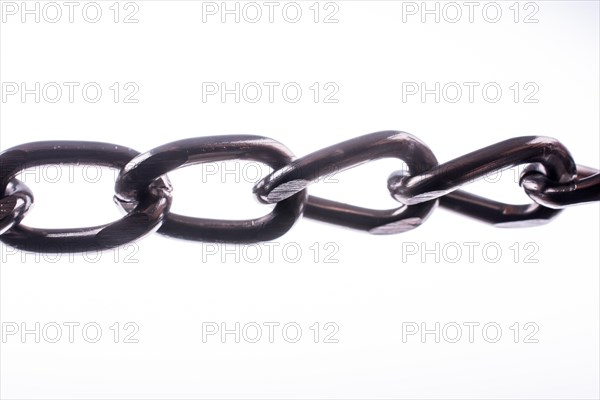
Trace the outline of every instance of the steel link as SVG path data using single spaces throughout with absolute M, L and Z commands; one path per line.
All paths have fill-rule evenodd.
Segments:
M 33 195 L 30 189 L 22 182 L 16 179 L 11 179 L 7 185 L 3 197 L 0 198 L 0 235 L 8 230 L 13 226 L 19 223 L 24 216 L 25 216 L 33 202 Z
M 565 183 L 560 183 L 550 180 L 544 173 L 532 168 L 525 170 L 521 177 L 521 184 L 528 195 L 536 202 L 550 208 L 560 209 L 568 206 L 597 201 L 600 201 L 600 171 L 586 166 L 577 165 L 577 177 L 573 182 Z
M 292 153 L 283 145 L 275 140 L 260 136 L 237 135 L 233 136 L 217 136 L 187 139 L 174 142 L 158 147 L 133 159 L 120 174 L 115 185 L 116 199 L 127 211 L 127 203 L 139 201 L 139 196 L 154 180 L 167 173 L 176 169 L 195 164 L 218 161 L 241 159 L 262 162 L 276 170 L 290 163 L 292 159 Z M 158 232 L 170 236 L 191 240 L 214 242 L 246 243 L 272 240 L 286 233 L 301 215 L 305 204 L 307 195 L 306 191 L 301 191 L 289 198 L 280 201 L 270 213 L 260 218 L 240 221 L 186 217 L 171 212 Z
M 336 144 L 320 150 L 298 159 L 266 177 L 255 186 L 254 190 L 260 200 L 267 203 L 278 202 L 296 193 L 325 176 L 346 170 L 366 162 L 382 158 L 399 158 L 407 164 L 410 173 L 417 174 L 425 170 L 429 170 L 437 165 L 437 160 L 429 148 L 417 138 L 407 133 L 398 131 L 384 131 L 366 135 Z M 309 195 L 305 216 L 322 221 L 367 231 L 378 234 L 387 234 L 403 232 L 414 228 L 422 224 L 437 205 L 436 201 L 427 202 L 416 206 L 403 205 L 395 209 L 387 210 L 375 210 L 358 207 Z
M 504 227 L 509 228 L 538 226 L 548 222 L 559 214 L 561 210 L 553 209 L 534 204 L 517 205 L 502 203 L 461 190 L 457 190 L 439 198 L 440 206 L 458 213 L 464 216 L 470 217 L 493 225 L 497 227 Z
M 555 139 L 533 136 L 512 138 L 476 151 L 440 165 L 429 148 L 417 138 L 405 132 L 385 131 L 361 136 L 320 150 L 295 160 L 291 152 L 282 144 L 266 137 L 245 135 L 204 137 L 181 140 L 158 147 L 143 154 L 129 148 L 105 143 L 70 141 L 45 141 L 20 145 L 0 153 L 0 240 L 18 249 L 42 252 L 78 252 L 111 248 L 136 240 L 153 231 L 174 237 L 199 241 L 245 243 L 271 240 L 285 234 L 304 212 L 305 217 L 380 234 L 403 232 L 414 228 L 423 223 L 438 203 L 443 207 L 498 226 L 530 226 L 547 222 L 567 206 L 600 200 L 600 170 L 576 165 L 567 149 Z M 101 226 L 65 229 L 37 229 L 22 225 L 21 221 L 34 202 L 32 191 L 15 177 L 22 169 L 53 164 L 78 164 L 111 167 L 120 171 L 116 182 L 114 200 L 127 213 L 121 220 Z M 178 168 L 200 163 L 240 159 L 263 162 L 275 170 L 253 187 L 260 202 L 276 204 L 271 213 L 259 218 L 247 220 L 225 220 L 188 217 L 170 213 L 172 187 L 166 174 Z M 392 210 L 374 210 L 307 195 L 307 187 L 324 176 L 342 171 L 372 160 L 386 157 L 399 158 L 407 164 L 409 170 L 393 172 L 388 179 L 388 190 L 402 205 Z M 520 184 L 535 203 L 524 205 L 505 204 L 459 190 L 463 186 L 492 172 L 523 164 L 527 165 L 521 176 Z
M 435 167 L 418 175 L 407 175 L 405 171 L 394 172 L 388 179 L 388 187 L 394 198 L 406 204 L 416 204 L 445 196 L 447 200 L 440 202 L 443 206 L 468 216 L 500 226 L 509 227 L 538 225 L 546 222 L 558 214 L 544 209 L 544 205 L 535 203 L 527 205 L 513 205 L 498 202 L 464 192 L 453 195 L 454 191 L 466 184 L 482 178 L 487 174 L 523 164 L 531 164 L 535 170 L 541 173 L 553 182 L 561 184 L 572 184 L 577 174 L 576 165 L 567 149 L 555 139 L 535 136 L 527 136 L 509 139 L 475 151 Z
M 37 229 L 18 224 L 14 226 L 0 237 L 3 242 L 21 250 L 49 253 L 61 253 L 80 252 L 106 249 L 119 246 L 140 238 L 153 231 L 158 227 L 168 212 L 171 204 L 170 185 L 160 178 L 141 196 L 143 200 L 133 210 L 120 220 L 109 224 L 91 227 L 60 229 Z M 102 166 L 120 169 L 139 153 L 132 149 L 107 143 L 70 141 L 43 141 L 16 146 L 0 154 L 0 193 L 5 193 L 8 184 L 17 173 L 27 168 L 57 164 L 78 164 Z

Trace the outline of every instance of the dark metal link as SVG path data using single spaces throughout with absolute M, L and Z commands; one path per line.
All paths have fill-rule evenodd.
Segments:
M 19 223 L 26 214 L 33 202 L 33 195 L 30 189 L 22 182 L 16 179 L 13 179 L 8 182 L 5 192 L 0 197 L 0 235 L 7 231 L 13 226 Z
M 154 180 L 165 174 L 178 168 L 201 163 L 239 159 L 262 162 L 276 170 L 285 166 L 292 160 L 292 153 L 282 144 L 272 139 L 260 136 L 241 135 L 193 138 L 177 141 L 158 147 L 135 158 L 122 170 L 115 185 L 116 199 L 126 210 L 129 202 L 136 202 L 140 192 L 144 191 Z M 307 193 L 303 190 L 292 196 L 279 202 L 270 213 L 257 219 L 241 220 L 225 220 L 188 217 L 170 213 L 158 232 L 172 237 L 210 242 L 246 243 L 272 240 L 286 233 L 301 215 L 307 198 Z
M 158 228 L 169 210 L 171 202 L 169 183 L 160 179 L 139 196 L 142 200 L 131 212 L 118 221 L 104 225 L 82 228 L 56 229 L 37 229 L 18 224 L 0 236 L 0 241 L 19 249 L 47 253 L 63 253 L 101 250 L 119 246 L 142 237 Z M 12 178 L 23 169 L 44 165 L 59 164 L 76 164 L 95 165 L 120 169 L 139 153 L 132 149 L 107 143 L 70 141 L 44 141 L 20 145 L 7 150 L 0 154 L 0 193 L 6 193 L 6 188 Z
M 445 207 L 472 217 L 501 226 L 530 226 L 545 222 L 559 213 L 545 210 L 542 204 L 518 205 L 504 204 L 466 193 L 451 194 L 463 185 L 485 176 L 486 174 L 522 164 L 534 164 L 536 169 L 543 172 L 551 181 L 566 184 L 573 182 L 576 176 L 576 165 L 567 149 L 557 140 L 545 137 L 528 136 L 509 139 L 475 151 L 433 168 L 420 174 L 408 176 L 404 171 L 395 172 L 389 177 L 388 187 L 394 198 L 406 204 L 416 204 L 445 196 L 449 198 L 440 203 Z
M 492 224 L 497 227 L 504 227 L 509 228 L 538 226 L 546 223 L 559 214 L 561 210 L 552 209 L 535 204 L 516 205 L 503 203 L 495 201 L 460 190 L 457 190 L 439 198 L 439 202 L 440 206 L 480 221 Z
M 298 159 L 266 177 L 255 186 L 254 191 L 260 200 L 267 203 L 278 202 L 304 189 L 324 176 L 342 171 L 372 160 L 384 158 L 399 158 L 407 164 L 410 173 L 419 173 L 437 166 L 437 160 L 429 148 L 417 138 L 407 133 L 398 131 L 383 131 L 362 136 L 330 146 Z M 379 234 L 386 234 L 402 232 L 412 229 L 422 224 L 437 204 L 436 200 L 415 206 L 404 206 L 389 210 L 372 210 L 320 198 L 310 195 L 304 215 L 309 218 Z
M 521 184 L 528 195 L 536 202 L 550 208 L 560 209 L 568 206 L 597 201 L 600 201 L 600 171 L 586 166 L 577 165 L 577 177 L 575 181 L 568 183 L 558 183 L 548 178 L 544 173 L 532 168 L 525 170 L 521 177 Z

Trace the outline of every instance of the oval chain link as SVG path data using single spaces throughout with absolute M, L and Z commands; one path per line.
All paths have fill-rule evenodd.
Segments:
M 366 135 L 333 145 L 310 154 L 296 160 L 258 182 L 254 190 L 260 200 L 267 203 L 278 202 L 305 188 L 323 177 L 349 169 L 369 161 L 384 158 L 398 158 L 406 163 L 410 172 L 416 174 L 438 165 L 435 156 L 425 144 L 415 137 L 407 133 L 398 131 L 384 131 Z M 305 214 L 309 218 L 379 234 L 387 234 L 403 232 L 414 228 L 422 224 L 437 205 L 436 200 L 413 206 L 402 205 L 392 210 L 374 210 L 350 205 L 313 196 L 309 196 Z
M 0 238 L 5 243 L 18 249 L 45 253 L 65 253 L 101 250 L 116 247 L 140 238 L 157 229 L 168 213 L 172 201 L 168 183 L 160 179 L 149 186 L 143 197 L 144 201 L 140 202 L 133 210 L 121 219 L 113 223 L 97 226 L 80 228 L 48 229 L 31 228 L 17 222 L 25 213 L 17 213 L 12 228 L 3 233 Z M 16 146 L 0 154 L 0 192 L 6 195 L 9 183 L 23 169 L 46 165 L 69 164 L 93 165 L 121 169 L 134 157 L 140 153 L 132 149 L 107 143 L 72 141 L 43 141 Z M 27 190 L 22 187 L 20 193 L 26 194 Z
M 292 154 L 285 146 L 275 140 L 260 136 L 237 135 L 233 136 L 217 136 L 187 139 L 174 142 L 158 147 L 136 157 L 122 170 L 117 179 L 115 187 L 117 201 L 125 210 L 129 210 L 128 202 L 136 204 L 144 198 L 140 195 L 158 178 L 176 169 L 196 164 L 237 159 L 262 162 L 276 170 L 283 167 L 291 162 Z M 170 236 L 184 239 L 211 242 L 247 243 L 272 240 L 286 233 L 301 215 L 305 204 L 307 195 L 306 191 L 301 191 L 293 196 L 279 202 L 269 214 L 259 218 L 247 220 L 232 220 L 197 218 L 170 213 L 157 232 Z

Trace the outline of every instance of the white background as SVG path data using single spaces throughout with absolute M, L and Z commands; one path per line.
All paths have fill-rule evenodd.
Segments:
M 252 263 L 239 247 L 219 248 L 152 235 L 127 248 L 105 253 L 97 262 L 65 255 L 56 259 L 17 252 L 2 244 L 0 306 L 3 329 L 12 323 L 32 329 L 35 325 L 96 322 L 104 330 L 100 341 L 89 344 L 78 331 L 70 344 L 66 328 L 57 344 L 33 336 L 4 335 L 0 348 L 0 397 L 13 398 L 599 398 L 599 207 L 595 204 L 567 209 L 547 226 L 502 230 L 438 208 L 421 228 L 399 235 L 377 236 L 302 219 L 277 242 L 273 260 L 266 254 Z M 202 1 L 137 1 L 136 23 L 122 23 L 131 10 L 122 1 L 117 24 L 109 2 L 98 2 L 104 14 L 97 24 L 84 21 L 81 1 L 71 24 L 66 14 L 58 23 L 3 13 L 0 46 L 0 81 L 33 84 L 37 82 L 97 82 L 104 90 L 98 103 L 85 101 L 78 90 L 72 103 L 65 96 L 56 103 L 17 94 L 1 100 L 0 149 L 31 141 L 61 139 L 111 142 L 144 151 L 168 142 L 189 137 L 225 134 L 260 134 L 280 140 L 298 156 L 353 137 L 385 129 L 408 131 L 425 141 L 441 162 L 516 135 L 553 136 L 565 144 L 579 164 L 599 166 L 599 4 L 594 1 L 554 1 L 516 4 L 520 12 L 516 23 L 513 2 L 499 2 L 503 16 L 494 24 L 482 17 L 482 1 L 469 22 L 466 6 L 458 2 L 463 14 L 456 24 L 448 21 L 454 14 L 435 16 L 408 15 L 406 2 L 337 1 L 313 20 L 312 2 L 298 2 L 304 14 L 296 24 L 283 19 L 281 2 L 271 24 L 266 13 L 258 23 L 204 15 Z M 63 166 L 63 179 L 50 184 L 46 169 L 22 177 L 36 194 L 36 204 L 22 223 L 38 227 L 72 227 L 105 223 L 121 216 L 111 200 L 115 173 L 105 169 L 99 183 L 85 182 L 77 166 L 72 180 Z M 174 186 L 173 211 L 202 217 L 247 218 L 260 216 L 270 209 L 255 200 L 245 176 L 206 175 L 198 165 L 169 174 Z M 313 185 L 309 192 L 364 206 L 390 208 L 397 205 L 386 190 L 386 177 L 402 164 L 397 160 L 383 160 L 337 175 L 338 182 Z M 285 100 L 278 91 L 272 103 L 265 97 L 256 103 L 213 96 L 203 101 L 203 82 L 300 84 L 304 93 L 296 104 Z M 496 83 L 504 90 L 499 102 L 486 101 L 477 89 L 472 103 L 465 92 L 458 103 L 415 95 L 403 100 L 403 82 L 441 83 L 458 82 Z M 258 343 L 215 335 L 203 341 L 202 326 L 207 322 L 245 325 L 254 322 L 298 323 L 303 333 L 298 343 L 288 343 L 278 329 L 272 344 L 265 329 Z M 499 200 L 524 203 L 529 201 L 515 182 L 513 171 L 504 172 L 499 182 L 476 182 L 467 189 Z M 433 335 L 402 337 L 406 323 L 426 324 L 427 329 L 454 323 L 464 327 L 462 338 L 455 344 Z M 457 262 L 433 255 L 405 253 L 411 243 L 422 249 L 459 245 L 465 252 Z M 113 323 L 136 323 L 138 343 L 113 343 Z M 136 83 L 138 103 L 113 102 L 111 84 Z M 311 84 L 337 84 L 336 103 L 314 102 Z M 515 102 L 511 85 L 537 84 L 536 103 L 525 103 L 523 91 Z M 480 330 L 487 323 L 499 324 L 503 336 L 490 344 Z M 488 243 L 503 250 L 497 262 L 486 260 L 480 249 Z M 336 343 L 323 343 L 324 323 L 337 325 Z M 525 323 L 537 325 L 536 343 L 524 343 Z M 285 245 L 303 250 L 294 263 L 281 250 Z M 472 344 L 464 323 L 479 322 Z M 479 243 L 471 263 L 464 242 Z M 337 23 L 323 23 L 323 17 L 334 9 Z M 321 335 L 315 344 L 311 325 L 320 323 Z M 326 244 L 338 251 L 328 263 Z M 531 249 L 537 249 L 533 263 L 524 262 Z M 510 327 L 520 323 L 518 344 Z M 523 23 L 533 10 L 538 23 Z

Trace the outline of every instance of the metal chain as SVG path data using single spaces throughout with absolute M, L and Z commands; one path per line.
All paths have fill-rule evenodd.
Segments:
M 285 234 L 301 215 L 334 224 L 378 234 L 388 234 L 408 231 L 422 224 L 437 205 L 497 226 L 532 226 L 547 222 L 567 206 L 600 200 L 600 171 L 576 164 L 567 149 L 555 139 L 536 136 L 519 137 L 505 140 L 439 165 L 428 146 L 412 135 L 398 131 L 383 131 L 362 136 L 319 150 L 296 160 L 284 145 L 270 138 L 246 135 L 201 137 L 177 141 L 158 147 L 143 154 L 129 148 L 106 143 L 73 141 L 46 141 L 23 144 L 0 153 L 0 241 L 19 249 L 50 253 L 79 252 L 112 248 L 138 239 L 153 231 L 177 238 L 210 242 L 248 243 L 272 240 Z M 115 202 L 127 213 L 122 219 L 106 225 L 69 229 L 35 229 L 20 223 L 34 202 L 32 191 L 15 177 L 22 169 L 55 164 L 93 165 L 114 168 L 120 170 L 115 186 Z M 247 220 L 227 220 L 196 218 L 170 213 L 172 187 L 166 173 L 188 165 L 226 160 L 251 160 L 267 164 L 274 171 L 256 184 L 253 190 L 260 202 L 276 205 L 272 211 L 263 217 Z M 400 204 L 396 209 L 374 210 L 307 195 L 307 187 L 321 178 L 381 158 L 397 158 L 405 162 L 409 170 L 394 171 L 388 179 L 388 190 Z M 504 204 L 457 189 L 490 173 L 518 165 L 526 165 L 519 183 L 534 202 L 526 205 Z

